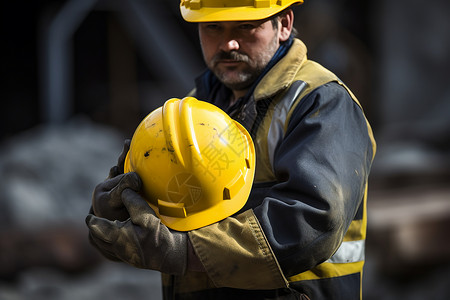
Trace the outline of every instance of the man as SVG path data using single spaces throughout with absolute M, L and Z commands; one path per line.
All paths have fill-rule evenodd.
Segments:
M 375 152 L 375 144 L 371 130 L 355 97 L 337 77 L 319 65 L 307 59 L 305 45 L 293 36 L 294 15 L 290 5 L 301 4 L 301 0 L 279 1 L 235 1 L 227 0 L 207 1 L 181 0 L 182 15 L 188 22 L 198 22 L 199 35 L 204 57 L 208 70 L 198 78 L 192 95 L 201 100 L 208 101 L 223 109 L 250 132 L 256 148 L 256 174 L 251 193 L 243 209 L 234 215 L 211 225 L 187 232 L 172 231 L 162 224 L 138 193 L 141 185 L 139 178 L 135 173 L 122 174 L 125 148 L 118 165 L 111 170 L 110 179 L 98 185 L 93 198 L 93 209 L 87 219 L 92 242 L 108 257 L 125 261 L 138 267 L 158 270 L 163 273 L 163 292 L 167 299 L 360 299 L 366 225 L 366 205 L 367 179 Z

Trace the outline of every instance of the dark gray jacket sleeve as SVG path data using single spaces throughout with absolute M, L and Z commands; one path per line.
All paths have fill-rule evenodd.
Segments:
M 340 244 L 363 199 L 365 187 L 373 156 L 372 146 L 365 118 L 361 109 L 351 98 L 346 89 L 336 83 L 329 83 L 318 88 L 302 99 L 295 109 L 282 142 L 276 150 L 273 167 L 278 182 L 263 186 L 255 185 L 249 200 L 248 204 L 259 202 L 254 211 L 285 275 L 291 276 L 310 269 L 331 257 Z

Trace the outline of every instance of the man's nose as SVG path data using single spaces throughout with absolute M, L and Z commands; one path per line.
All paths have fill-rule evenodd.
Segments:
M 240 46 L 238 41 L 236 40 L 238 39 L 230 38 L 224 38 L 224 39 L 221 45 L 221 50 L 225 52 L 229 52 L 235 50 L 239 50 Z

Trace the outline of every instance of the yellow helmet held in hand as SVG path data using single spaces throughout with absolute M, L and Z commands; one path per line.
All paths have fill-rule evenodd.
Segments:
M 241 21 L 260 20 L 268 18 L 295 4 L 302 4 L 304 0 L 181 0 L 180 5 L 180 10 L 183 18 L 189 22 L 209 22 L 232 21 Z
M 137 172 L 143 181 L 143 196 L 164 224 L 174 230 L 187 231 L 199 228 L 219 221 L 239 211 L 247 201 L 253 182 L 255 167 L 255 150 L 251 137 L 245 129 L 216 106 L 190 97 L 182 99 L 170 99 L 161 107 L 150 113 L 138 126 L 132 138 L 130 148 L 125 161 L 125 172 Z

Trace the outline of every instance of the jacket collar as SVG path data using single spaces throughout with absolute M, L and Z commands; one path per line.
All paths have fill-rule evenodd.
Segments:
M 300 39 L 295 39 L 291 47 L 287 53 L 278 63 L 274 65 L 260 81 L 256 87 L 253 94 L 255 101 L 271 97 L 290 86 L 302 65 L 307 58 L 307 49 L 304 43 Z

